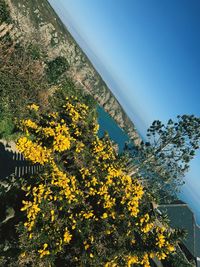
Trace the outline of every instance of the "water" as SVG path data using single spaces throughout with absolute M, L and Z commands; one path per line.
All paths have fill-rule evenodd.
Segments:
M 130 139 L 128 135 L 121 129 L 110 115 L 106 112 L 104 110 L 102 107 L 98 106 L 97 108 L 98 114 L 98 120 L 100 127 L 99 132 L 99 136 L 102 137 L 106 131 L 109 135 L 111 139 L 112 140 L 119 145 L 119 150 L 120 154 L 123 150 L 126 142 L 130 142 Z

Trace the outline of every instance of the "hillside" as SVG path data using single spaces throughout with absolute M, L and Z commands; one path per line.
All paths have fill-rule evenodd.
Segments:
M 66 57 L 70 67 L 67 72 L 67 76 L 72 78 L 77 85 L 87 93 L 91 94 L 94 98 L 114 119 L 121 128 L 126 131 L 132 140 L 137 143 L 140 139 L 132 122 L 128 117 L 121 106 L 112 93 L 79 46 L 62 23 L 50 5 L 47 0 L 31 0 L 27 1 L 21 0 L 6 0 L 11 12 L 11 16 L 14 21 L 14 26 L 11 32 L 12 39 L 17 39 L 19 43 L 24 43 L 28 42 L 40 44 L 45 50 L 49 59 L 53 59 L 60 55 Z

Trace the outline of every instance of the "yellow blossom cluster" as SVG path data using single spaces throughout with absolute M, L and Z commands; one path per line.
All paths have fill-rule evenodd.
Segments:
M 50 253 L 51 252 L 47 249 L 48 245 L 46 242 L 45 244 L 44 244 L 42 249 L 38 250 L 39 255 L 40 253 L 40 258 L 42 258 L 46 255 L 49 255 Z
M 122 254 L 119 250 L 117 257 L 115 251 L 106 262 L 104 257 L 101 265 L 107 267 L 121 266 L 118 262 L 123 262 L 124 266 L 136 266 L 141 265 L 145 267 L 150 267 L 150 259 L 156 256 L 161 260 L 175 249 L 170 241 L 170 237 L 166 228 L 156 226 L 155 219 L 148 211 L 147 205 L 143 201 L 145 194 L 145 188 L 138 180 L 127 175 L 125 165 L 119 158 L 114 149 L 111 141 L 107 138 L 101 138 L 97 137 L 98 125 L 92 121 L 92 127 L 88 127 L 85 122 L 90 111 L 86 105 L 73 98 L 71 102 L 68 98 L 60 113 L 52 112 L 47 118 L 43 116 L 35 122 L 28 119 L 22 122 L 26 136 L 19 138 L 18 143 L 18 149 L 23 153 L 25 157 L 33 163 L 44 165 L 43 171 L 32 179 L 27 180 L 23 188 L 26 193 L 26 200 L 23 200 L 21 211 L 25 213 L 26 220 L 24 226 L 30 241 L 34 243 L 30 250 L 25 253 L 31 253 L 33 249 L 40 259 L 47 259 L 67 249 L 81 254 L 73 255 L 69 266 L 88 266 L 99 257 L 99 248 L 117 246 L 117 238 L 125 239 L 127 251 Z M 133 254 L 142 243 L 148 249 L 143 251 L 138 255 Z M 83 265 L 81 260 L 87 258 L 87 265 Z M 38 239 L 42 241 L 37 248 Z M 155 247 L 148 247 L 148 241 L 150 245 Z M 82 134 L 87 130 L 88 134 Z
M 136 264 L 137 266 L 138 264 L 143 266 L 146 267 L 150 267 L 150 262 L 149 255 L 147 253 L 143 253 L 145 254 L 141 257 L 135 256 L 137 255 L 132 255 L 127 258 L 127 267 L 130 267 Z
M 97 160 L 104 160 L 111 159 L 115 159 L 115 157 L 114 152 L 112 147 L 108 141 L 101 140 L 97 137 L 95 141 L 93 143 L 93 151 L 95 155 Z
M 157 247 L 158 245 L 159 251 L 150 253 L 150 257 L 152 258 L 156 256 L 159 260 L 163 260 L 167 258 L 167 256 L 175 251 L 175 246 L 168 240 L 170 240 L 171 232 L 166 229 L 166 228 L 162 226 L 160 227 L 156 227 L 156 231 L 157 235 L 156 242 Z
M 27 222 L 24 223 L 24 225 L 30 233 L 35 224 L 35 221 L 39 212 L 41 211 L 40 206 L 43 196 L 45 199 L 47 195 L 49 190 L 45 191 L 46 188 L 45 185 L 41 184 L 40 183 L 38 187 L 34 186 L 32 189 L 30 185 L 28 188 L 23 188 L 27 193 L 26 192 L 26 196 L 28 196 L 31 194 L 33 197 L 33 201 L 22 201 L 23 205 L 23 206 L 21 209 L 21 211 L 26 211 L 27 215 Z
M 68 127 L 64 124 L 62 124 L 58 123 L 55 128 L 54 135 L 53 145 L 53 149 L 56 151 L 61 152 L 70 148 L 71 136 L 70 138 Z
M 112 262 L 108 262 L 103 266 L 106 267 L 117 267 L 118 266 L 117 263 L 110 261 Z
M 148 213 L 147 213 L 142 217 L 140 218 L 140 222 L 141 230 L 143 233 L 147 233 L 153 229 L 154 225 L 154 223 L 150 222 L 149 223 L 150 217 Z
M 38 111 L 39 107 L 39 106 L 33 103 L 34 104 L 28 105 L 28 108 L 31 110 Z
M 20 152 L 23 153 L 24 157 L 34 163 L 38 163 L 42 165 L 43 165 L 49 161 L 50 153 L 50 152 L 47 148 L 43 146 L 43 147 L 37 143 L 30 140 L 26 137 L 20 137 L 17 143 L 17 147 Z
M 71 241 L 72 237 L 72 235 L 70 234 L 68 229 L 66 227 L 64 235 L 64 241 L 65 243 L 69 243 Z
M 76 148 L 76 152 L 79 153 L 83 150 L 84 146 L 85 146 L 84 143 L 81 142 L 77 142 Z
M 123 204 L 127 203 L 127 206 L 131 216 L 136 217 L 139 211 L 139 201 L 141 200 L 144 193 L 143 186 L 139 183 L 136 181 L 132 180 L 130 176 L 124 175 L 122 177 L 122 185 L 124 189 L 125 193 L 123 197 L 122 198 L 121 203 Z
M 156 230 L 157 237 L 156 238 L 156 244 L 161 250 L 160 252 L 156 253 L 156 256 L 161 260 L 166 258 L 168 254 L 169 254 L 175 251 L 175 249 L 174 245 L 169 242 L 168 239 L 170 235 L 170 231 L 169 233 L 166 228 L 162 226 L 163 227 L 157 227 Z
M 29 128 L 36 129 L 38 128 L 38 125 L 30 119 L 26 119 L 28 120 L 23 120 L 23 124 L 24 126 Z
M 135 264 L 139 263 L 139 259 L 138 256 L 132 255 L 134 256 L 129 256 L 127 259 L 127 266 L 130 267 L 134 264 Z
M 95 123 L 93 125 L 93 130 L 94 134 L 97 134 L 99 130 L 99 124 Z
M 139 266 L 149 267 L 151 266 L 150 263 L 150 258 L 148 254 L 149 253 L 144 253 L 144 254 L 140 256 L 134 255 L 133 254 L 126 257 L 125 258 L 126 261 L 125 262 L 124 266 L 129 267 L 136 266 L 140 265 Z M 118 257 L 115 258 L 115 259 L 111 261 L 106 263 L 104 266 L 105 267 L 116 267 L 118 266 L 116 262 Z
M 33 162 L 34 163 L 38 163 L 42 165 L 52 158 L 49 156 L 55 152 L 53 151 L 62 152 L 69 149 L 71 144 L 72 139 L 69 133 L 69 129 L 62 119 L 61 122 L 50 122 L 48 127 L 42 127 L 33 121 L 29 119 L 21 122 L 22 126 L 25 127 L 25 131 L 28 137 L 23 137 L 19 138 L 17 145 L 18 150 L 23 153 L 25 158 Z M 32 141 L 28 139 L 29 134 L 29 130 L 34 130 L 38 137 L 37 143 Z M 49 147 L 43 146 L 44 140 L 48 140 L 47 145 L 49 142 L 49 137 L 52 138 Z
M 164 228 L 166 227 L 161 227 L 163 228 L 159 228 L 155 229 L 157 230 L 157 243 L 156 243 L 160 249 L 161 248 L 164 246 L 165 242 L 165 238 L 164 234 L 163 234 L 166 229 Z
M 80 136 L 82 133 L 81 129 L 79 124 L 83 123 L 88 113 L 88 106 L 83 103 L 80 103 L 77 98 L 72 96 L 71 99 L 74 101 L 68 101 L 69 99 L 67 96 L 66 101 L 67 101 L 66 103 L 63 107 L 68 115 L 68 116 L 70 119 L 70 127 L 75 130 L 74 131 L 75 136 Z
M 53 128 L 49 127 L 45 127 L 42 129 L 45 136 L 50 137 L 54 137 L 55 136 L 55 132 Z
M 61 199 L 65 198 L 66 199 L 68 203 L 75 202 L 77 201 L 76 197 L 76 193 L 77 194 L 81 193 L 77 190 L 76 185 L 76 180 L 74 176 L 67 175 L 67 174 L 62 172 L 54 162 L 53 162 L 51 166 L 52 167 L 51 178 L 51 185 L 55 188 L 59 189 L 58 192 L 58 197 Z

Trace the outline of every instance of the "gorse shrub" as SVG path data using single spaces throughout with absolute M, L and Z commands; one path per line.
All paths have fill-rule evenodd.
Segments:
M 143 266 L 148 267 L 152 258 L 156 256 L 160 259 L 165 259 L 169 254 L 174 252 L 177 239 L 177 233 L 168 228 L 167 224 L 161 224 L 150 206 L 151 196 L 147 194 L 143 185 L 136 178 L 132 178 L 126 174 L 126 162 L 117 155 L 108 136 L 98 138 L 98 126 L 95 115 L 92 120 L 87 118 L 91 115 L 91 111 L 86 104 L 81 102 L 76 98 L 72 97 L 65 102 L 58 112 L 52 112 L 47 115 L 41 114 L 36 105 L 29 106 L 35 113 L 35 120 L 30 119 L 22 120 L 19 126 L 25 134 L 18 139 L 18 149 L 32 163 L 41 165 L 40 172 L 23 180 L 24 199 L 22 205 L 21 211 L 24 215 L 24 221 L 17 227 L 20 234 L 20 243 L 21 253 L 19 257 L 19 266 L 69 266 Z

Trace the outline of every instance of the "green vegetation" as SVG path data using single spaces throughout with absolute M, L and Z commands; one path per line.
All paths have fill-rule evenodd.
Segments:
M 15 203 L 19 203 L 16 212 L 19 216 L 16 236 L 15 251 L 15 260 L 19 266 L 62 266 L 130 266 L 134 265 L 149 267 L 152 259 L 156 256 L 161 260 L 166 258 L 169 254 L 174 253 L 179 234 L 177 230 L 172 231 L 159 214 L 153 212 L 151 204 L 153 197 L 138 180 L 127 175 L 126 170 L 126 161 L 123 156 L 117 155 L 108 136 L 98 138 L 98 126 L 93 105 L 86 105 L 87 100 L 73 97 L 64 99 L 64 103 L 58 101 L 58 107 L 53 100 L 47 115 L 42 113 L 36 104 L 29 105 L 30 117 L 20 121 L 19 127 L 22 131 L 22 135 L 18 140 L 18 148 L 25 158 L 33 163 L 43 166 L 38 174 L 25 176 L 18 181 L 18 194 Z M 54 99 L 58 100 L 57 94 Z
M 33 60 L 38 60 L 43 59 L 47 56 L 45 54 L 38 45 L 34 44 L 29 44 L 27 48 L 27 55 L 28 53 Z
M 159 121 L 154 121 L 150 128 L 149 127 L 147 136 L 149 140 L 148 142 L 143 142 L 137 147 L 132 148 L 133 167 L 132 172 L 140 173 L 142 176 L 150 186 L 152 191 L 157 197 L 157 202 L 169 202 L 173 199 L 177 199 L 177 192 L 179 192 L 180 187 L 183 183 L 182 178 L 189 168 L 189 162 L 195 155 L 195 151 L 199 148 L 200 140 L 200 119 L 192 115 L 185 115 L 181 116 L 178 116 L 175 122 L 170 119 L 166 125 L 163 124 Z
M 183 253 L 183 252 L 180 251 L 180 249 L 177 249 L 177 253 L 175 255 L 171 255 L 163 262 L 164 266 L 169 267 L 179 267 L 177 266 L 184 267 L 193 267 L 197 265 L 195 263 L 194 260 L 188 261 Z
M 5 119 L 5 114 L 2 113 L 0 119 L 0 135 L 1 133 L 0 137 L 3 138 L 5 138 L 6 137 L 10 139 L 12 136 L 13 138 L 12 134 L 14 133 L 15 127 L 14 122 L 13 124 L 12 118 L 6 117 Z
M 7 6 L 7 5 L 4 0 L 0 0 L 0 24 L 4 22 L 9 23 L 11 22 L 11 20 L 8 7 Z
M 69 67 L 69 65 L 67 61 L 64 57 L 59 56 L 53 60 L 48 62 L 47 64 L 47 68 L 46 72 L 48 80 L 51 83 L 56 83 L 60 77 Z
M 170 120 L 166 126 L 157 121 L 149 129 L 150 142 L 141 144 L 134 149 L 132 171 L 134 175 L 130 176 L 127 167 L 131 155 L 118 155 L 114 149 L 112 140 L 106 135 L 102 138 L 98 138 L 98 131 L 96 103 L 91 96 L 82 92 L 66 75 L 70 66 L 66 58 L 61 56 L 49 60 L 46 54 L 40 46 L 35 44 L 17 45 L 12 41 L 8 33 L 0 42 L 0 138 L 18 140 L 18 149 L 31 164 L 40 165 L 40 171 L 34 174 L 23 175 L 20 179 L 9 177 L 0 184 L 0 266 L 103 266 L 107 267 L 122 266 L 140 266 L 149 267 L 154 257 L 173 265 L 177 255 L 176 246 L 182 233 L 169 227 L 165 217 L 158 215 L 151 202 L 163 200 L 163 196 L 172 199 L 174 191 L 170 191 L 172 186 L 179 187 L 179 178 L 188 168 L 188 164 L 198 146 L 199 138 L 199 119 L 192 116 L 181 116 L 175 123 Z M 9 22 L 9 13 L 5 4 L 0 0 L 1 21 Z M 39 10 L 42 2 L 30 0 L 27 4 L 30 12 L 36 2 Z M 31 13 L 32 18 L 37 26 L 43 19 Z M 44 16 L 51 16 L 53 11 L 47 10 Z M 98 87 L 103 86 L 100 81 Z
M 67 60 L 63 57 L 58 57 L 53 60 L 48 62 L 46 68 L 44 67 L 47 59 L 47 56 L 39 46 L 35 44 L 27 44 L 25 48 L 18 44 L 14 44 L 9 35 L 8 33 L 0 39 L 0 117 L 0 138 L 12 139 L 16 137 L 18 131 L 15 125 L 17 119 L 19 120 L 27 116 L 27 105 L 34 103 L 41 105 L 45 109 L 48 104 L 48 98 L 52 91 L 48 91 L 49 83 L 56 83 L 63 73 L 67 70 L 68 66 Z M 63 83 L 65 84 L 67 79 L 63 79 Z
M 96 108 L 97 104 L 93 97 L 91 95 L 85 94 L 78 88 L 75 85 L 71 79 L 65 77 L 60 85 L 54 93 L 52 97 L 49 98 L 50 105 L 56 110 L 54 111 L 58 111 L 62 108 L 66 101 L 66 97 L 70 98 L 72 95 L 76 96 L 79 100 L 84 102 L 84 103 L 90 107 L 91 112 L 93 115 L 96 114 Z M 93 110 L 93 114 L 92 112 Z
M 14 126 L 16 118 L 18 119 L 22 118 L 26 116 L 27 110 L 27 105 L 33 102 L 42 104 L 41 94 L 46 91 L 46 82 L 44 78 L 43 71 L 42 62 L 38 60 L 33 60 L 29 53 L 24 51 L 20 46 L 13 46 L 12 43 L 6 43 L 1 40 L 0 43 L 0 97 L 1 100 L 0 105 L 0 123 L 1 127 L 0 132 L 0 138 L 8 138 L 13 132 L 16 126 Z
M 42 68 L 42 53 L 34 47 L 27 46 L 25 51 L 19 46 L 2 46 L 1 61 L 4 62 L 0 70 L 1 80 L 1 133 L 3 137 L 12 137 L 13 132 L 22 132 L 26 135 L 18 139 L 18 147 L 25 157 L 34 164 L 39 164 L 44 166 L 40 172 L 35 175 L 24 176 L 14 182 L 7 181 L 9 191 L 1 184 L 0 196 L 2 205 L 9 203 L 2 207 L 1 222 L 0 230 L 3 237 L 1 241 L 1 263 L 11 267 L 14 261 L 19 266 L 34 266 L 38 264 L 42 266 L 70 266 L 113 266 L 117 264 L 121 266 L 136 264 L 143 266 L 148 266 L 154 256 L 163 259 L 173 252 L 179 235 L 176 231 L 171 231 L 163 219 L 159 218 L 163 222 L 161 227 L 157 225 L 158 215 L 154 214 L 150 202 L 154 199 L 139 182 L 126 175 L 126 159 L 117 155 L 108 136 L 101 139 L 97 137 L 98 127 L 96 120 L 96 104 L 92 97 L 81 93 L 69 79 L 59 78 L 67 68 L 66 60 L 61 57 L 57 58 L 49 63 L 46 77 Z M 56 83 L 52 92 L 53 96 L 45 100 L 40 94 L 48 92 L 48 81 Z M 9 219 L 8 210 L 14 210 L 14 215 Z M 93 181 L 88 180 L 92 174 Z M 71 94 L 76 96 L 70 100 Z M 52 176 L 56 182 L 52 184 Z M 58 70 L 54 76 L 54 69 Z M 56 80 L 62 82 L 57 85 Z

